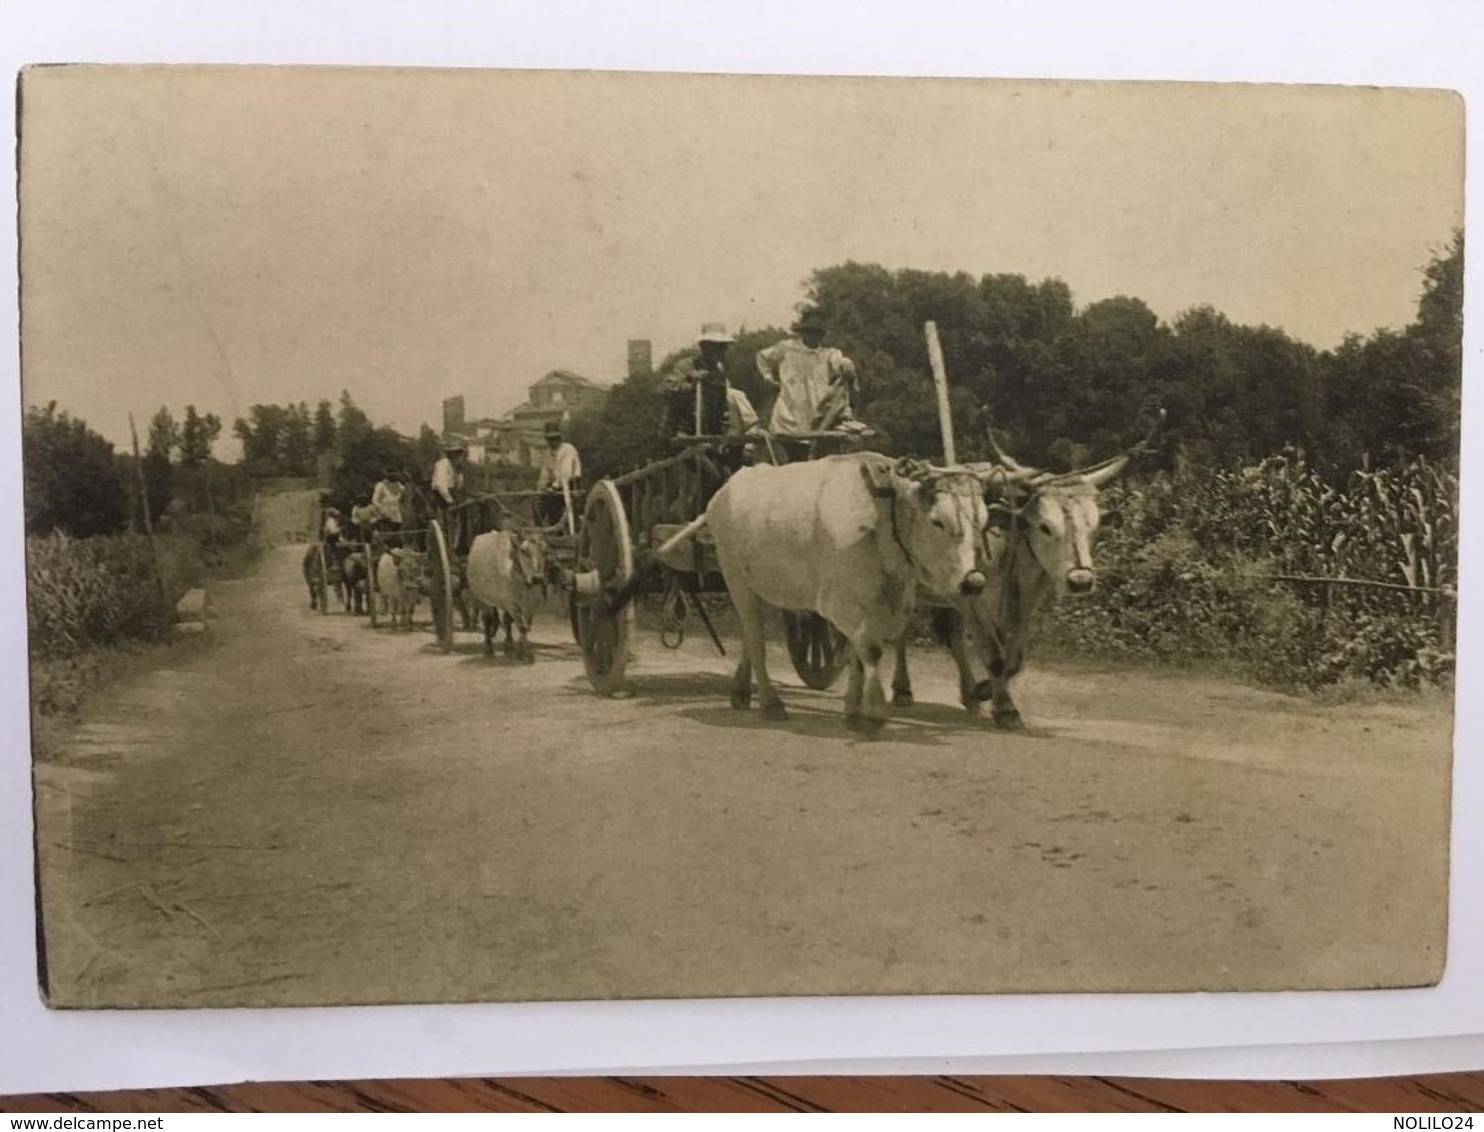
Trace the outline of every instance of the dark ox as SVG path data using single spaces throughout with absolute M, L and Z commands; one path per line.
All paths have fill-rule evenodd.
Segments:
M 302 561 L 302 572 L 310 595 L 310 609 L 315 610 L 327 610 L 329 592 L 332 588 L 338 590 L 339 576 L 332 549 L 327 550 L 321 543 L 312 543 L 306 548 Z
M 976 596 L 925 594 L 926 603 L 934 607 L 935 628 L 952 652 L 959 674 L 961 703 L 972 713 L 978 713 L 980 702 L 991 700 L 994 725 L 1009 729 L 1022 727 L 1022 718 L 1010 695 L 1009 684 L 1023 668 L 1035 616 L 1057 598 L 1089 594 L 1097 582 L 1092 548 L 1099 526 L 1117 515 L 1103 515 L 1098 492 L 1123 472 L 1134 455 L 1144 450 L 1165 418 L 1162 410 L 1149 434 L 1134 447 L 1106 461 L 1075 472 L 1058 475 L 1019 465 L 991 442 L 997 461 L 991 464 L 967 466 L 980 473 L 987 486 L 988 523 L 980 552 L 987 583 Z M 904 643 L 898 647 L 892 687 L 894 706 L 909 706 L 913 701 Z M 989 677 L 977 681 L 971 667 L 968 640 L 972 636 Z
M 369 573 L 366 550 L 362 547 L 341 543 L 338 557 L 341 580 L 340 594 L 345 612 L 360 615 L 366 613 L 369 600 Z

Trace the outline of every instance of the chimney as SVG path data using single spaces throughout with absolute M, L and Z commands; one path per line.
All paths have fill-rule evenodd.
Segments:
M 463 434 L 465 430 L 465 403 L 462 395 L 443 400 L 443 429 L 445 433 Z
M 628 362 L 627 372 L 629 378 L 649 376 L 652 372 L 652 349 L 650 340 L 644 339 L 629 340 L 627 344 Z

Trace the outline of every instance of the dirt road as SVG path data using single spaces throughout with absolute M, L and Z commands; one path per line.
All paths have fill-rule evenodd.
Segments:
M 214 644 L 95 698 L 70 741 L 36 769 L 47 954 L 53 1001 L 61 1005 L 203 1005 L 786 994 L 1335 987 L 1426 983 L 1442 973 L 1451 721 L 1439 703 L 1335 708 L 1177 673 L 1034 667 L 1018 684 L 1030 731 L 1007 735 L 970 722 L 957 707 L 946 657 L 914 654 L 919 704 L 872 743 L 844 729 L 837 694 L 785 690 L 793 718 L 774 725 L 726 706 L 727 664 L 702 639 L 670 653 L 641 633 L 632 700 L 599 699 L 586 687 L 579 656 L 556 609 L 537 625 L 535 665 L 486 658 L 472 633 L 444 656 L 426 626 L 412 633 L 369 629 L 363 619 L 310 613 L 294 545 L 270 551 L 256 575 L 215 588 Z

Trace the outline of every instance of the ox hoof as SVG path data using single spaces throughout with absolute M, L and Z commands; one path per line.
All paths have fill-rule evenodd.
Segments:
M 909 708 L 915 706 L 915 699 L 911 690 L 899 690 L 893 692 L 892 706 L 898 708 Z
M 981 713 L 981 701 L 973 698 L 963 698 L 961 703 L 966 713 L 977 718 Z
M 733 692 L 730 697 L 730 706 L 736 710 L 747 710 L 750 706 L 751 700 L 751 696 L 750 692 Z
M 1012 708 L 1007 710 L 1001 709 L 994 711 L 992 717 L 994 725 L 998 728 L 1004 730 L 1017 730 L 1023 728 L 1024 722 L 1018 710 Z
M 972 690 L 972 696 L 980 702 L 987 702 L 994 698 L 994 688 L 992 682 L 988 680 L 984 680 L 977 683 Z
M 862 715 L 846 716 L 846 726 L 868 739 L 873 739 L 880 735 L 887 721 L 883 718 Z
M 788 719 L 786 708 L 780 700 L 764 703 L 761 707 L 761 715 L 765 720 L 774 721 L 782 721 Z

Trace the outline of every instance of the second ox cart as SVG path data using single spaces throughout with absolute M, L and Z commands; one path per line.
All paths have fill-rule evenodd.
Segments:
M 727 592 L 713 553 L 704 536 L 689 541 L 683 554 L 669 556 L 653 570 L 639 571 L 640 558 L 701 514 L 730 474 L 746 463 L 818 456 L 861 449 L 863 434 L 830 431 L 789 437 L 787 455 L 779 441 L 763 436 L 678 436 L 675 454 L 619 476 L 598 481 L 582 501 L 570 500 L 560 523 L 544 524 L 538 510 L 542 491 L 479 495 L 456 505 L 451 521 L 432 519 L 427 525 L 426 568 L 434 625 L 440 647 L 453 649 L 470 543 L 478 534 L 497 529 L 522 529 L 540 533 L 546 541 L 552 571 L 565 589 L 571 628 L 592 687 L 605 696 L 627 691 L 626 675 L 636 623 L 634 602 L 612 600 L 616 594 L 646 593 L 660 596 L 661 638 L 666 645 L 678 645 L 687 613 L 695 613 L 720 652 L 725 652 L 701 598 Z M 796 673 L 808 687 L 823 690 L 832 685 L 848 660 L 848 646 L 842 634 L 818 613 L 784 610 L 782 614 L 786 644 Z

